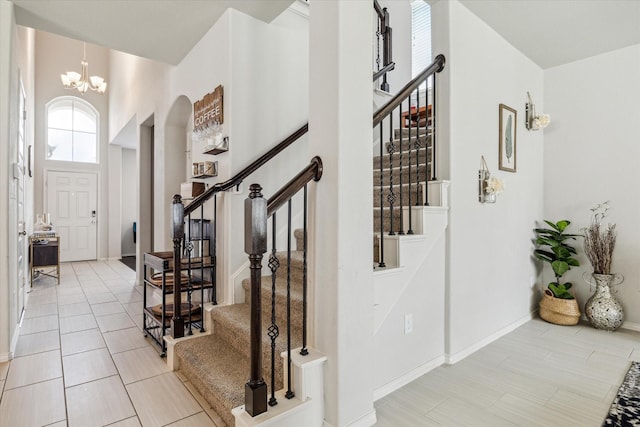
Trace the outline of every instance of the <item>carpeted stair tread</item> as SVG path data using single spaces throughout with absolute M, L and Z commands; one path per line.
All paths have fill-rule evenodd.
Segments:
M 394 138 L 396 139 L 400 138 L 401 133 L 403 137 L 403 138 L 409 136 L 410 134 L 413 138 L 416 134 L 416 128 L 412 127 L 413 128 L 407 128 L 395 129 L 394 132 Z M 419 135 L 423 135 L 427 134 L 427 128 L 423 126 L 417 128 L 418 132 L 417 133 Z
M 418 150 L 404 151 L 401 153 L 397 152 L 392 155 L 391 164 L 392 167 L 399 167 L 401 159 L 403 167 L 408 167 L 410 161 L 413 169 L 415 167 L 416 161 L 416 154 L 418 154 L 418 164 L 426 164 L 426 152 L 424 148 Z M 387 169 L 390 167 L 389 160 L 390 155 L 385 152 L 382 157 L 382 165 L 383 169 Z M 372 164 L 374 170 L 379 169 L 380 167 L 380 155 L 375 155 Z M 428 156 L 431 152 L 431 148 L 429 150 Z
M 387 168 L 383 169 L 382 173 L 378 168 L 374 168 L 373 181 L 374 186 L 380 186 L 380 176 L 382 175 L 383 181 L 383 185 L 388 185 L 392 177 L 394 184 L 400 184 L 400 178 L 402 178 L 402 183 L 405 184 L 409 182 L 416 182 L 416 175 L 419 182 L 424 182 L 427 175 L 427 171 L 431 169 L 424 164 L 420 164 L 416 169 L 415 164 L 412 164 L 411 172 L 406 164 L 402 169 L 402 175 L 400 172 L 401 170 L 398 166 L 391 169 Z
M 303 296 L 303 292 L 302 283 L 292 281 L 290 290 L 291 298 L 291 317 L 293 326 L 302 324 Z M 276 278 L 276 290 L 275 294 L 276 306 L 276 317 L 278 325 L 286 325 L 286 309 L 287 287 L 286 279 L 280 278 Z M 262 287 L 261 293 L 262 297 L 262 308 L 263 314 L 271 315 L 271 296 L 272 280 L 271 276 L 263 276 L 261 281 Z M 250 301 L 250 280 L 246 279 L 241 283 L 245 292 L 245 302 Z
M 244 385 L 247 381 L 249 370 L 249 362 L 247 357 L 240 353 L 220 339 L 216 334 L 203 337 L 179 342 L 175 345 L 175 355 L 179 358 L 180 370 L 191 382 L 229 427 L 236 423 L 230 409 L 244 404 Z

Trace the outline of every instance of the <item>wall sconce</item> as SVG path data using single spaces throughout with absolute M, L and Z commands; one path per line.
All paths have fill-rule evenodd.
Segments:
M 536 115 L 535 106 L 533 103 L 529 92 L 527 92 L 528 100 L 525 106 L 525 126 L 527 130 L 537 130 L 546 128 L 550 122 L 550 116 L 547 114 Z
M 483 155 L 481 157 L 481 165 L 478 176 L 478 193 L 479 197 L 478 199 L 480 203 L 495 203 L 497 198 L 496 196 L 504 190 L 505 186 L 502 180 L 496 177 L 492 177 Z

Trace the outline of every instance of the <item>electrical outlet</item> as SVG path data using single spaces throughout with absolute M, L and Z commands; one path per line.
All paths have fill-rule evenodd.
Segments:
M 404 320 L 404 329 L 405 335 L 410 334 L 413 330 L 413 323 L 412 314 L 406 314 Z

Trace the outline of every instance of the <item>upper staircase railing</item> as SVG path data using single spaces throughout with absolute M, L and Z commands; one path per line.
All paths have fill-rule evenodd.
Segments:
M 436 179 L 436 74 L 444 70 L 445 60 L 444 55 L 438 55 L 428 67 L 408 83 L 390 100 L 373 114 L 373 127 L 379 130 L 378 192 L 379 214 L 379 247 L 376 261 L 379 267 L 386 267 L 384 259 L 384 243 L 385 235 L 404 235 L 407 226 L 406 234 L 414 234 L 412 216 L 414 206 L 428 205 L 428 182 Z M 394 129 L 394 123 L 400 130 Z M 424 87 L 424 94 L 419 93 Z M 397 175 L 397 186 L 394 181 Z M 408 219 L 405 225 L 405 215 Z
M 387 73 L 391 71 L 395 68 L 395 64 L 392 59 L 392 29 L 389 24 L 390 22 L 388 8 L 382 8 L 377 0 L 373 1 L 375 11 L 378 18 L 377 22 L 376 39 L 377 50 L 376 61 L 376 66 L 377 70 L 373 75 L 373 83 L 382 77 L 383 81 L 380 85 L 380 89 L 387 92 L 389 91 L 389 84 L 387 80 Z M 382 41 L 382 60 L 380 53 L 381 39 Z

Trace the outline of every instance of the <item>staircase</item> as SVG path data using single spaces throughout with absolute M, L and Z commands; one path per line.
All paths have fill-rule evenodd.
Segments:
M 413 129 L 395 129 L 393 143 L 385 143 L 386 152 L 391 154 L 378 155 L 373 158 L 373 171 L 374 261 L 378 265 L 380 261 L 380 216 L 383 216 L 382 231 L 387 234 L 414 234 L 413 225 L 409 221 L 409 211 L 411 207 L 424 206 L 427 198 L 427 190 L 425 184 L 431 176 L 431 153 L 432 139 L 427 135 L 427 128 Z M 393 208 L 390 204 L 393 199 Z
M 250 346 L 250 293 L 250 279 L 244 279 L 243 284 L 245 295 L 245 303 L 214 307 L 210 312 L 213 327 L 210 335 L 201 338 L 181 341 L 175 345 L 174 356 L 180 371 L 195 387 L 228 426 L 235 426 L 235 421 L 231 411 L 244 403 L 244 387 L 249 370 L 250 362 L 247 350 Z M 301 232 L 296 230 L 297 249 L 291 253 L 291 312 L 292 348 L 298 348 L 302 342 L 302 332 L 298 325 L 302 325 L 302 282 L 303 272 Z M 275 254 L 281 266 L 276 270 L 276 299 L 275 308 L 277 323 L 280 327 L 280 339 L 276 340 L 276 355 L 286 351 L 286 335 L 287 319 L 286 314 L 287 252 Z M 271 323 L 271 296 L 272 276 L 262 276 L 262 318 L 263 330 L 267 331 Z M 265 379 L 271 377 L 271 342 L 268 336 L 264 333 L 262 344 L 262 368 Z M 275 379 L 276 389 L 280 390 L 284 385 L 283 361 L 275 360 Z

